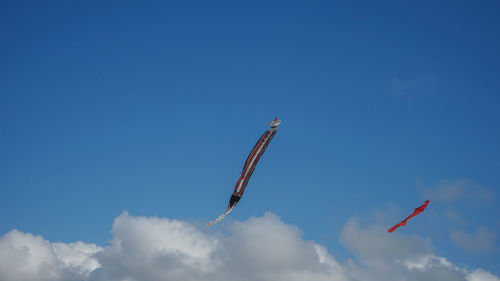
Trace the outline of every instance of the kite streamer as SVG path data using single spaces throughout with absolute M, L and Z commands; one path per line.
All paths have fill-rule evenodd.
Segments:
M 226 210 L 226 212 L 221 215 L 216 219 L 212 221 L 207 224 L 208 227 L 218 222 L 223 219 L 226 215 L 230 213 L 234 207 L 233 205 L 233 207 Z

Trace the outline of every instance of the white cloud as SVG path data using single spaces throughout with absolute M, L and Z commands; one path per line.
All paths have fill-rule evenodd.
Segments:
M 279 218 L 269 213 L 259 218 L 252 218 L 247 221 L 234 223 L 230 229 L 230 235 L 212 234 L 200 230 L 188 223 L 175 220 L 140 217 L 132 217 L 125 213 L 116 219 L 113 228 L 114 237 L 111 245 L 97 256 L 102 267 L 94 272 L 91 279 L 96 281 L 105 280 L 109 281 L 118 280 L 235 280 L 346 280 L 340 265 L 328 254 L 325 248 L 312 242 L 303 241 L 299 231 L 296 227 L 284 224 Z
M 455 266 L 443 257 L 439 257 L 432 255 L 425 255 L 419 257 L 415 259 L 408 259 L 401 261 L 398 260 L 398 262 L 405 267 L 410 270 L 415 270 L 424 271 L 429 269 L 433 267 L 440 266 L 449 268 L 455 270 L 459 270 L 459 268 Z
M 17 281 L 30 281 L 34 280 L 41 281 L 76 280 L 84 280 L 88 279 L 89 273 L 99 266 L 96 259 L 92 258 L 93 254 L 102 249 L 92 244 L 87 244 L 80 242 L 68 244 L 58 243 L 51 243 L 45 240 L 40 236 L 35 236 L 29 233 L 24 233 L 17 230 L 12 230 L 0 238 L 0 280 Z
M 224 270 L 235 271 L 235 275 L 230 279 L 235 280 L 348 280 L 340 266 L 325 248 L 313 242 L 303 240 L 299 229 L 294 226 L 285 224 L 276 216 L 267 212 L 264 217 L 255 217 L 243 222 L 236 222 L 230 229 L 231 235 L 222 241 L 224 249 L 220 254 L 219 258 L 228 260 Z
M 378 260 L 384 262 L 388 259 L 395 258 L 402 258 L 410 256 L 420 256 L 429 254 L 433 252 L 431 242 L 415 235 L 407 236 L 400 235 L 396 232 L 391 234 L 387 234 L 387 227 L 378 224 L 374 224 L 361 229 L 358 218 L 351 218 L 343 228 L 341 235 L 341 240 L 350 250 L 353 253 L 360 258 L 360 260 L 366 263 L 372 263 Z
M 352 261 L 345 264 L 344 269 L 348 272 L 349 276 L 359 280 L 427 280 L 468 280 L 485 281 L 492 277 L 498 278 L 485 270 L 468 271 L 453 264 L 445 258 L 435 255 L 430 240 L 414 235 L 404 235 L 396 232 L 388 234 L 385 226 L 377 223 L 363 227 L 359 223 L 359 219 L 353 218 L 343 228 L 340 239 L 355 256 L 360 263 L 359 265 Z
M 52 247 L 57 258 L 61 264 L 61 268 L 63 268 L 66 273 L 72 276 L 82 276 L 85 278 L 87 278 L 91 272 L 100 267 L 100 265 L 97 260 L 94 256 L 95 253 L 102 251 L 102 248 L 97 246 L 94 244 L 87 244 L 79 241 L 74 243 L 51 243 Z
M 477 270 L 475 270 L 468 275 L 467 277 L 467 281 L 500 281 L 500 278 L 486 271 L 479 269 Z
M 165 280 L 248 281 L 252 280 L 275 281 L 316 280 L 320 281 L 375 280 L 437 280 L 498 281 L 498 277 L 480 269 L 469 271 L 454 265 L 446 259 L 435 255 L 430 240 L 417 236 L 406 236 L 398 233 L 388 234 L 383 226 L 375 224 L 362 227 L 357 219 L 350 219 L 341 232 L 341 240 L 357 258 L 340 263 L 321 245 L 312 241 L 305 241 L 297 227 L 285 223 L 275 215 L 268 213 L 261 217 L 254 217 L 242 222 L 233 222 L 225 233 L 217 232 L 223 227 L 208 229 L 184 221 L 153 217 L 135 217 L 124 213 L 115 219 L 112 230 L 113 237 L 109 245 L 103 248 L 82 242 L 70 243 L 51 243 L 38 236 L 14 230 L 0 237 L 0 280 L 17 281 L 154 281 Z
M 155 217 L 137 217 L 129 216 L 128 213 L 124 213 L 115 219 L 112 230 L 113 236 L 110 246 L 106 247 L 97 257 L 102 267 L 93 273 L 91 280 L 104 280 L 108 281 L 119 280 L 200 280 L 215 273 L 217 263 L 213 261 L 212 256 L 217 248 L 218 240 L 202 232 L 189 223 L 177 220 L 163 219 Z
M 462 248 L 469 251 L 485 251 L 494 249 L 494 245 L 496 238 L 496 234 L 484 227 L 478 227 L 475 232 L 476 233 L 470 234 L 459 230 L 455 230 L 450 233 L 450 236 L 453 241 Z

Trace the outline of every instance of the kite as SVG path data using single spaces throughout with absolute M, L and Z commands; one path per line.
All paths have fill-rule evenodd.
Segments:
M 413 213 L 411 214 L 405 219 L 399 223 L 389 229 L 388 230 L 389 233 L 391 233 L 396 229 L 401 226 L 404 226 L 409 219 L 417 215 L 425 210 L 430 201 L 428 200 L 426 200 L 423 205 L 414 209 Z
M 210 226 L 218 222 L 224 218 L 228 214 L 229 214 L 241 198 L 248 182 L 260 158 L 277 131 L 277 127 L 281 122 L 277 117 L 272 121 L 268 123 L 270 127 L 260 138 L 255 145 L 247 158 L 240 176 L 235 186 L 233 193 L 231 197 L 227 208 L 225 212 L 216 219 L 208 223 L 207 226 Z

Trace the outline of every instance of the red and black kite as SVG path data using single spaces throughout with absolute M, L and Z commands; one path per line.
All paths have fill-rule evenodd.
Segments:
M 216 219 L 208 223 L 207 226 L 210 226 L 218 222 L 224 218 L 235 206 L 241 198 L 248 182 L 260 158 L 266 149 L 268 145 L 276 133 L 277 132 L 277 128 L 281 121 L 276 117 L 274 121 L 269 122 L 270 127 L 259 139 L 247 158 L 240 176 L 235 186 L 233 193 L 231 197 L 227 208 L 225 212 L 220 216 Z

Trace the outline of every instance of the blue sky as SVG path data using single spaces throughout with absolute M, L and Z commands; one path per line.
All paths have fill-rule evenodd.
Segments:
M 179 219 L 202 225 L 223 212 L 247 154 L 276 114 L 284 121 L 258 166 L 239 205 L 222 224 L 264 215 L 268 210 L 301 230 L 305 239 L 323 244 L 339 260 L 352 259 L 353 253 L 339 242 L 340 233 L 350 219 L 357 216 L 363 226 L 378 222 L 390 228 L 428 198 L 432 201 L 426 211 L 396 231 L 419 236 L 432 241 L 436 253 L 455 263 L 499 274 L 500 253 L 497 238 L 500 229 L 499 216 L 500 116 L 499 1 L 421 1 L 417 3 L 353 1 L 270 1 L 244 2 L 216 1 L 153 1 L 146 3 L 131 1 L 48 1 L 4 1 L 0 2 L 0 235 L 15 229 L 43 236 L 47 240 L 67 243 L 79 240 L 104 246 L 112 237 L 111 224 L 125 210 L 136 216 L 155 216 Z

